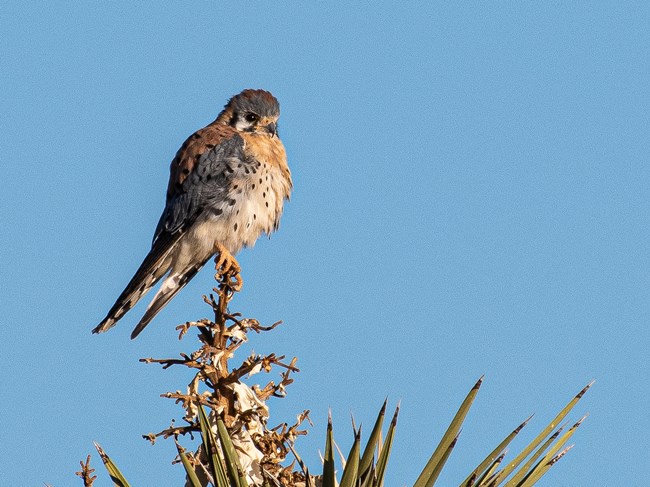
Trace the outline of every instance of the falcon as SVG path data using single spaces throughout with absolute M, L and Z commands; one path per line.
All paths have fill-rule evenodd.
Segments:
M 289 199 L 292 187 L 292 181 L 284 147 L 276 131 L 280 111 L 277 99 L 268 91 L 247 89 L 230 99 L 215 121 L 191 135 L 183 144 L 172 161 L 165 206 L 154 234 L 151 250 L 102 322 L 93 329 L 93 333 L 105 332 L 112 327 L 164 276 L 162 284 L 131 335 L 132 340 L 149 324 L 156 315 L 197 273 L 215 255 L 217 275 L 232 278 L 236 285 L 241 286 L 240 267 L 234 255 L 244 247 L 251 247 L 262 234 L 269 235 L 278 228 L 285 200 Z

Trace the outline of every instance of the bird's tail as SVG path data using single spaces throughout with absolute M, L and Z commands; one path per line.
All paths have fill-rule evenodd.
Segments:
M 131 339 L 136 338 L 166 304 L 190 281 L 203 266 L 208 259 L 203 262 L 190 267 L 179 273 L 173 270 L 165 280 L 149 305 L 144 315 L 131 334 Z
M 120 295 L 102 322 L 91 331 L 94 333 L 102 333 L 113 327 L 160 279 L 168 270 L 170 265 L 170 255 L 176 246 L 180 238 L 180 231 L 179 234 L 165 236 L 171 240 L 164 242 L 157 242 L 146 257 L 124 290 Z

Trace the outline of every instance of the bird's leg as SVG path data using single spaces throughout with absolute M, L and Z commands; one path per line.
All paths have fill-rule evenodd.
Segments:
M 239 264 L 233 255 L 219 242 L 215 242 L 215 248 L 219 255 L 215 259 L 215 265 L 216 273 L 215 277 L 218 281 L 222 276 L 231 288 L 236 291 L 240 290 L 243 284 L 243 281 L 240 274 L 241 269 Z

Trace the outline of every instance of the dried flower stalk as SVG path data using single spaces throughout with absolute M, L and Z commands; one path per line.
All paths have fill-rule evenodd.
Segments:
M 295 423 L 290 426 L 284 423 L 271 428 L 267 426 L 269 411 L 266 402 L 270 397 L 285 397 L 286 387 L 293 382 L 292 374 L 299 371 L 296 357 L 287 362 L 285 356 L 272 353 L 265 355 L 251 354 L 236 367 L 229 365 L 235 353 L 248 339 L 249 332 L 261 333 L 271 331 L 282 323 L 278 321 L 270 326 L 263 326 L 255 319 L 242 318 L 240 313 L 228 313 L 228 305 L 238 287 L 226 277 L 219 280 L 219 285 L 210 296 L 204 296 L 205 302 L 213 309 L 214 319 L 186 323 L 177 327 L 180 341 L 192 330 L 197 330 L 201 347 L 190 354 L 181 353 L 179 358 L 143 358 L 140 362 L 160 364 L 163 369 L 180 365 L 193 370 L 194 375 L 185 392 L 178 391 L 163 393 L 161 397 L 173 399 L 185 409 L 182 425 L 176 425 L 173 421 L 169 427 L 157 433 L 146 434 L 144 438 L 154 443 L 157 438 L 174 438 L 176 442 L 180 436 L 191 435 L 200 430 L 197 414 L 199 405 L 203 406 L 212 420 L 217 416 L 222 418 L 235 446 L 250 485 L 262 485 L 265 479 L 277 484 L 291 486 L 304 483 L 305 479 L 303 472 L 293 470 L 294 464 L 283 466 L 291 450 L 296 438 L 307 433 L 301 428 L 304 421 L 309 421 L 309 411 L 304 411 L 298 415 Z M 257 384 L 250 386 L 241 380 L 262 371 L 268 373 L 278 367 L 283 369 L 278 383 L 272 380 L 262 387 Z M 201 447 L 193 454 L 188 451 L 188 457 L 195 466 L 198 476 L 208 482 L 205 458 Z

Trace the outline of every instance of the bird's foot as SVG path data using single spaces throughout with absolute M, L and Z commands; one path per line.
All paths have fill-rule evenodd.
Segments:
M 243 285 L 243 281 L 241 277 L 241 267 L 233 255 L 222 245 L 217 243 L 215 246 L 219 255 L 215 259 L 215 268 L 216 270 L 215 279 L 222 282 L 234 291 L 240 291 Z

